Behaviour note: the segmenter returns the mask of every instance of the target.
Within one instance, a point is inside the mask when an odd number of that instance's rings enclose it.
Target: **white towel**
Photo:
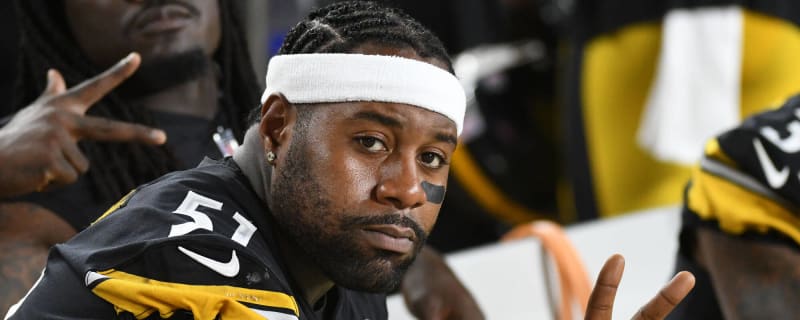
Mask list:
[[[703,145],[709,139],[738,123],[740,118],[740,78],[743,20],[741,9],[737,7],[714,7],[690,10],[681,9],[668,12],[664,22],[660,56],[655,79],[651,88],[637,135],[638,143],[659,160],[683,164],[691,164],[699,160],[703,153]]]

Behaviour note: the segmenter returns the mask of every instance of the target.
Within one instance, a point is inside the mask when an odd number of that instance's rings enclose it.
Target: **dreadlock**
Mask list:
[[[335,3],[313,11],[308,17],[293,28],[288,34],[278,54],[323,53],[343,53],[350,52],[360,45],[370,43],[398,48],[412,48],[422,58],[434,58],[446,63],[449,71],[453,73],[450,59],[441,41],[432,33],[411,17],[398,9],[387,8],[370,1],[349,1]]]
[[[46,84],[46,72],[50,67],[59,70],[68,84],[75,85],[103,71],[89,61],[69,32],[62,1],[42,0],[16,0],[21,33],[19,69],[14,107],[17,111],[37,98]],[[165,146],[149,146],[131,143],[106,143],[83,141],[79,145],[93,164],[87,174],[95,195],[102,201],[115,200],[131,189],[139,185],[180,167],[172,153]],[[237,18],[239,1],[219,0],[222,32],[221,42],[213,58],[220,67],[222,78],[220,84],[222,96],[220,117],[223,125],[232,129],[236,137],[241,141],[245,128],[244,120],[249,109],[256,104],[260,93],[247,51],[243,29]],[[88,114],[151,126],[155,123],[152,114],[145,108],[137,108],[120,97],[118,93],[112,92],[89,110]]]

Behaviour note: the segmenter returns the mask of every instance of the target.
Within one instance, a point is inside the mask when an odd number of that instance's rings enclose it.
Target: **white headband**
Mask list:
[[[442,114],[455,122],[458,134],[462,131],[466,102],[464,91],[456,77],[443,69],[421,61],[393,56],[353,54],[289,54],[275,56],[270,60],[266,77],[266,89],[261,99],[262,105],[272,93],[282,93],[290,103],[315,103],[369,101],[400,103],[412,105]]]

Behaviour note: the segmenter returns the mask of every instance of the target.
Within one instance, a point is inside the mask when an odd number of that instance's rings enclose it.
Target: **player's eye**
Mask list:
[[[365,136],[367,137],[358,137],[357,140],[364,148],[371,152],[379,152],[388,150],[383,141],[377,138],[373,137]]]
[[[426,166],[430,168],[436,169],[441,167],[445,164],[444,157],[437,153],[433,152],[426,152],[420,155],[420,161]]]

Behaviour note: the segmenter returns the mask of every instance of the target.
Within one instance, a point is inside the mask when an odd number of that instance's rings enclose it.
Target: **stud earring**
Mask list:
[[[274,152],[272,151],[268,151],[266,155],[266,158],[269,164],[274,165],[276,158],[276,156]]]

